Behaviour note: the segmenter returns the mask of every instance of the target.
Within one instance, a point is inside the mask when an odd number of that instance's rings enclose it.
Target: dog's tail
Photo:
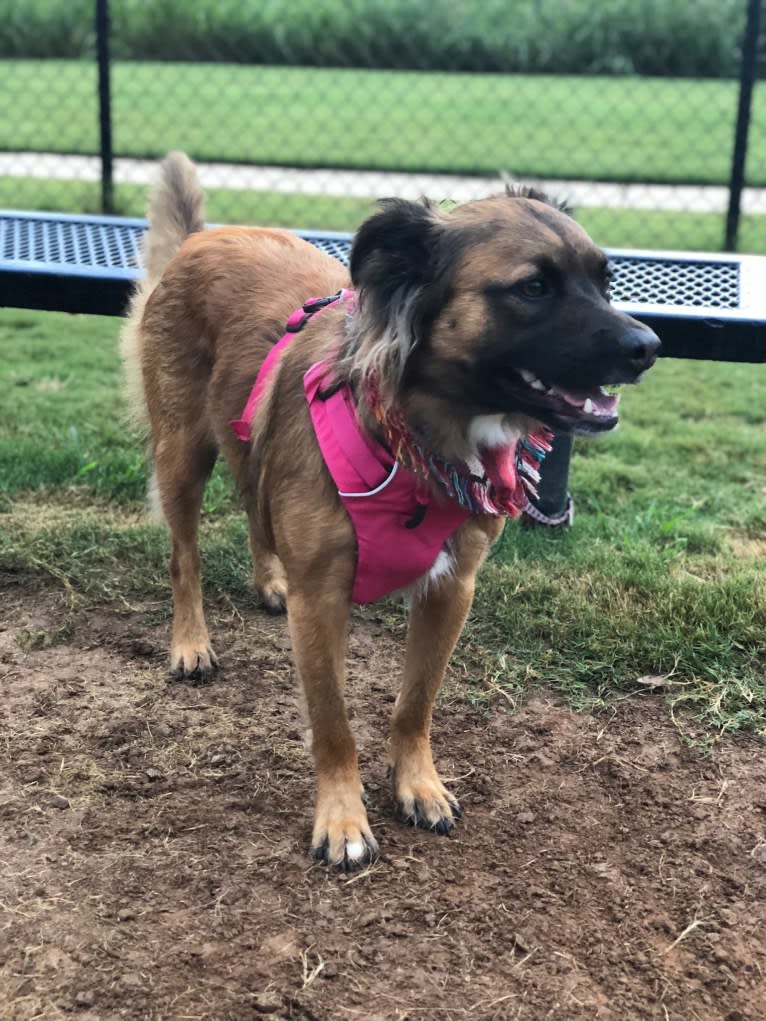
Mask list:
[[[189,158],[181,152],[171,152],[165,158],[162,164],[160,180],[151,193],[148,211],[149,229],[144,241],[144,261],[147,272],[147,283],[150,291],[154,287],[181,244],[191,234],[202,230],[204,226],[204,196],[198,180],[196,168]]]
[[[149,228],[143,240],[143,257],[146,273],[136,286],[132,295],[127,320],[121,332],[120,351],[124,368],[125,388],[128,408],[133,424],[148,434],[148,427],[141,369],[143,340],[141,326],[145,305],[171,260],[186,238],[204,228],[204,195],[198,180],[196,168],[189,158],[181,152],[170,152],[162,163],[160,178],[150,194],[148,213]]]

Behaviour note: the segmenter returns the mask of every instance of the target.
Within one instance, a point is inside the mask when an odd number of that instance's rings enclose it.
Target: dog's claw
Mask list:
[[[401,821],[414,828],[420,828],[441,835],[449,835],[455,827],[455,820],[460,814],[460,809],[456,802],[449,801],[454,817],[443,815],[437,820],[433,821],[429,819],[422,804],[415,804],[410,810],[400,806],[398,815]]]
[[[311,848],[311,856],[316,860],[328,863],[329,839],[325,838],[321,844],[316,845]]]
[[[344,841],[343,855],[335,860],[331,859],[329,838],[325,837],[322,842],[313,846],[310,852],[313,858],[346,874],[353,872],[377,860],[379,856],[379,846],[376,840],[371,836],[363,836],[359,842]],[[358,849],[361,853],[357,854]]]
[[[459,802],[446,788],[433,768],[421,768],[418,775],[413,769],[407,769],[405,761],[405,769],[394,765],[391,775],[393,783],[397,817],[406,824],[442,835],[450,834],[461,814]]]
[[[442,797],[435,796],[429,797],[412,794],[407,797],[397,799],[397,817],[405,824],[442,835],[449,835],[455,827],[457,819],[461,817],[461,809],[458,801],[453,796],[442,789]]]
[[[171,678],[173,681],[186,683],[192,687],[201,687],[211,682],[216,672],[215,668],[203,670],[196,668],[190,672],[180,668],[171,672]]]
[[[218,661],[211,649],[204,653],[197,653],[191,656],[182,655],[173,657],[175,665],[171,668],[170,676],[173,681],[185,682],[194,687],[201,686],[210,682],[217,672],[218,668]]]

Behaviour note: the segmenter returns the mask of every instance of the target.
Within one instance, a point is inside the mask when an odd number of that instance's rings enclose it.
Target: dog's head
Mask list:
[[[359,307],[345,355],[357,377],[373,372],[387,398],[403,407],[414,428],[422,430],[438,406],[464,425],[466,436],[472,420],[485,416],[502,416],[509,428],[528,429],[530,419],[560,431],[589,434],[610,430],[617,424],[616,397],[602,390],[605,385],[636,382],[656,359],[660,343],[652,330],[609,305],[609,267],[605,254],[565,211],[531,189],[511,189],[504,195],[467,203],[446,212],[428,202],[388,201],[358,231],[351,254],[351,277],[359,296]]]

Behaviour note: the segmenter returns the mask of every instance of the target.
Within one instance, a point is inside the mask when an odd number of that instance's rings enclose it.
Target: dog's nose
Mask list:
[[[620,346],[634,371],[638,375],[648,370],[655,362],[661,346],[661,342],[655,333],[647,326],[638,324],[633,328],[627,331],[620,340]]]

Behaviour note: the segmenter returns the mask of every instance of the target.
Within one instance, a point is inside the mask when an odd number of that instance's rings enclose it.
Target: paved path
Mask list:
[[[200,168],[201,181],[206,188],[222,187],[237,190],[265,190],[283,193],[345,197],[375,198],[393,195],[406,198],[417,198],[424,194],[435,199],[453,199],[461,201],[489,194],[502,187],[501,179],[438,174],[410,174],[395,172],[332,170],[304,170],[284,167],[205,163]],[[525,178],[524,183],[535,184],[557,197],[566,198],[577,207],[625,208],[650,210],[723,213],[728,207],[728,191],[723,186],[625,184]],[[0,175],[25,178],[100,181],[100,161],[95,157],[29,153],[0,153]],[[157,178],[156,160],[115,159],[114,175],[116,183],[149,184]],[[745,188],[743,196],[743,212],[766,214],[766,189]]]

